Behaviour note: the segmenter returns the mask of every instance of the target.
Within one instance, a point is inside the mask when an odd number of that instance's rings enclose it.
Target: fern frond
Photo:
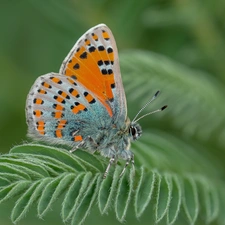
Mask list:
[[[14,206],[12,211],[11,218],[14,223],[20,221],[35,203],[37,206],[37,213],[40,218],[44,217],[49,211],[58,199],[63,196],[63,201],[61,211],[62,221],[80,225],[91,211],[93,204],[97,203],[99,210],[102,214],[109,213],[110,208],[114,211],[118,220],[122,223],[126,218],[129,207],[134,207],[135,217],[139,218],[146,214],[151,214],[151,220],[157,223],[163,220],[167,221],[167,224],[174,224],[180,216],[181,211],[184,211],[189,224],[194,224],[202,213],[199,208],[204,209],[204,220],[207,222],[217,220],[220,213],[220,206],[224,200],[224,196],[220,194],[222,181],[212,173],[211,175],[205,174],[197,167],[198,161],[186,165],[182,168],[175,170],[174,162],[178,160],[189,163],[187,155],[179,154],[167,164],[167,171],[163,165],[166,161],[162,159],[161,164],[156,165],[151,165],[151,159],[158,150],[160,156],[164,143],[158,142],[158,146],[151,142],[152,137],[157,137],[157,132],[153,135],[149,134],[141,141],[147,144],[145,146],[138,141],[134,146],[134,153],[143,154],[144,160],[140,157],[137,161],[135,175],[133,169],[129,167],[123,177],[118,177],[123,167],[118,165],[113,169],[112,167],[111,174],[105,179],[102,178],[104,171],[104,166],[100,169],[90,165],[86,160],[87,156],[93,162],[99,160],[100,165],[107,166],[107,160],[99,156],[97,157],[81,150],[76,154],[71,154],[65,150],[41,145],[22,145],[13,148],[9,154],[1,156],[0,161],[2,168],[2,178],[8,179],[10,173],[13,179],[7,184],[3,183],[0,189],[0,197],[2,202],[15,197],[19,197]],[[172,156],[177,150],[171,148],[162,150],[168,154],[170,152]],[[168,138],[165,133],[163,137],[161,132],[157,139],[164,139]],[[59,172],[58,166],[52,165],[53,161],[62,168]],[[185,142],[181,151],[186,151]],[[208,164],[208,171],[214,166]],[[44,170],[40,169],[40,165],[45,165]],[[149,211],[149,206],[155,206]],[[20,169],[18,169],[18,162],[20,162]],[[47,160],[42,156],[48,156]],[[149,165],[145,162],[149,160]],[[8,164],[10,161],[10,168]]]

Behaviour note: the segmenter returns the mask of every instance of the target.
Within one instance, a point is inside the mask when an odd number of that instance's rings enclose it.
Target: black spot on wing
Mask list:
[[[90,53],[94,52],[96,49],[94,46],[92,46],[88,49]]]
[[[73,67],[74,70],[76,70],[80,68],[80,67],[79,63],[76,63]]]
[[[101,45],[99,46],[98,47],[99,52],[100,51],[104,51],[105,49],[105,47]]]
[[[113,51],[114,50],[110,47],[106,49],[108,50],[107,51],[108,53],[112,53]]]
[[[87,52],[83,52],[80,56],[81,59],[86,59],[87,57]]]

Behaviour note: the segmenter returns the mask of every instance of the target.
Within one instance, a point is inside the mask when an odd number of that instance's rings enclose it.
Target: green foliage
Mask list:
[[[213,176],[209,177],[206,172],[193,171],[191,172],[180,171],[176,172],[171,171],[159,170],[160,162],[157,169],[144,163],[143,166],[136,166],[135,173],[131,168],[127,170],[123,177],[119,177],[123,164],[119,165],[112,169],[110,174],[104,181],[102,177],[104,171],[104,167],[98,168],[98,165],[107,165],[107,161],[100,156],[92,155],[81,150],[77,150],[77,154],[73,155],[62,149],[54,148],[36,144],[30,145],[27,144],[15,147],[8,154],[2,155],[0,159],[2,182],[1,180],[0,199],[1,203],[11,198],[18,198],[13,208],[11,215],[11,219],[15,223],[22,219],[30,209],[33,204],[37,205],[37,213],[40,218],[44,217],[58,199],[63,195],[63,200],[61,210],[62,221],[80,225],[91,211],[93,204],[98,203],[98,208],[102,214],[108,213],[110,208],[114,209],[117,219],[121,222],[123,222],[130,207],[134,207],[134,217],[139,218],[146,213],[149,215],[150,219],[158,223],[163,220],[168,224],[174,224],[183,211],[189,224],[193,224],[202,217],[201,219],[207,223],[218,219],[219,214],[223,212],[220,204],[224,204],[225,199],[221,192],[223,185],[221,180],[217,177]],[[146,134],[142,141],[146,144],[145,148],[140,142],[135,143],[134,151],[145,155],[145,159],[150,161],[154,152],[154,148],[160,154],[164,150],[164,143],[159,141],[157,147],[150,141],[154,138],[158,136],[158,140],[167,139],[168,135],[164,133],[156,134]],[[177,160],[184,162],[189,158],[184,154],[180,154],[175,158],[171,158],[170,165],[175,164]],[[183,152],[187,150],[186,143],[181,143]],[[85,161],[87,157],[95,163],[91,165]],[[177,149],[170,148],[170,153],[175,154]],[[198,162],[195,162],[188,167],[198,166]],[[176,145],[176,141],[175,137],[172,144]],[[154,207],[149,211],[149,205]],[[139,165],[143,161],[139,158]],[[208,164],[208,170],[212,169]]]
[[[57,72],[62,61],[80,35],[89,28],[99,23],[105,23],[113,30],[119,50],[122,76],[128,104],[128,115],[132,119],[137,112],[151,97],[159,89],[162,93],[145,112],[156,109],[166,104],[170,105],[164,112],[147,117],[140,121],[143,131],[143,137],[132,145],[132,149],[135,154],[135,176],[129,165],[124,177],[118,177],[125,162],[120,161],[118,166],[112,168],[107,179],[103,180],[102,175],[108,161],[97,154],[92,155],[79,149],[72,155],[62,149],[38,145],[25,145],[14,147],[9,154],[3,154],[0,158],[0,210],[1,224],[6,224],[5,219],[10,211],[12,221],[27,224],[83,224],[104,224],[113,225],[125,221],[130,225],[139,224],[209,224],[220,225],[224,224],[225,193],[224,185],[225,171],[224,167],[225,153],[225,128],[224,84],[225,79],[224,26],[224,1],[211,1],[123,0],[69,1],[25,1],[2,1],[0,12],[1,33],[0,40],[1,49],[0,54],[1,75],[0,80],[0,122],[1,152],[8,152],[9,146],[17,144],[24,140],[26,131],[24,112],[25,99],[31,85],[38,76],[52,71]],[[36,214],[42,221],[34,217],[30,220],[29,216]],[[133,48],[146,50],[122,51]]]

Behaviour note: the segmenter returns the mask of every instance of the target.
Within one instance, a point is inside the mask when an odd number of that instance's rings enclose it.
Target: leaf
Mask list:
[[[97,196],[97,191],[99,188],[100,183],[102,179],[102,178],[99,174],[95,174],[97,175],[91,180],[87,189],[84,194],[83,198],[80,201],[79,205],[74,212],[72,216],[72,219],[71,224],[74,225],[79,225],[83,223],[90,212],[91,208],[92,207]]]
[[[30,186],[31,182],[29,181],[19,181],[21,182],[16,182],[4,187],[0,189],[0,203],[1,203],[20,194],[23,192]]]
[[[24,217],[33,203],[41,192],[42,191],[41,188],[37,188],[40,182],[38,180],[36,183],[35,181],[17,201],[12,211],[11,216],[11,220],[14,222],[12,223],[16,223]]]
[[[75,175],[73,174],[62,174],[62,175],[52,180],[48,183],[42,191],[42,193],[39,201],[38,204],[37,211],[38,209],[38,215],[41,219],[44,216],[51,207],[53,204],[57,199],[67,188],[75,177]]]
[[[80,161],[82,161],[82,164],[85,164],[86,167],[93,167],[93,166],[95,167],[97,171],[101,171],[104,170],[105,166],[105,164],[103,164],[102,160],[100,160],[98,156],[91,154],[88,153],[88,152],[81,150],[77,149],[79,150],[76,150],[75,156],[77,157],[78,156]],[[83,159],[84,159],[86,160],[81,160]]]
[[[209,224],[217,218],[219,213],[219,198],[218,193],[215,189],[211,184],[209,185],[205,179],[201,178],[199,180],[198,187],[203,190],[200,193],[200,198],[202,202],[201,202],[203,207],[202,212],[204,211],[205,215],[205,221],[208,225]]]
[[[128,208],[129,204],[131,200],[131,195],[133,191],[133,183],[134,175],[132,171],[133,170],[129,170],[129,174],[127,176],[127,172],[128,172],[126,169],[126,173],[121,177],[120,178],[118,185],[117,191],[115,199],[115,210],[117,219],[121,222],[123,222],[125,218]]]
[[[64,222],[65,222],[71,218],[71,216],[78,206],[81,198],[82,198],[83,194],[85,191],[86,190],[91,178],[92,178],[92,174],[90,172],[86,173],[87,174],[82,173],[78,175],[70,186],[69,190],[67,192],[62,205],[62,218]]]
[[[157,196],[156,203],[156,223],[157,223],[163,219],[163,218],[168,212],[172,196],[171,195],[172,189],[172,185],[171,176],[168,174],[166,174],[160,178],[159,181]]]
[[[10,183],[13,182],[20,181],[18,180],[22,180],[25,179],[21,176],[17,174],[11,173],[1,173],[0,171],[0,177],[1,175],[2,179],[6,179],[10,181]]]
[[[183,190],[184,194],[182,199],[183,199],[182,203],[184,208],[185,213],[190,224],[194,224],[196,222],[199,212],[199,200],[197,187],[196,183],[192,177],[187,177],[187,178],[183,180]]]
[[[47,171],[47,170],[44,169],[43,166],[35,165],[26,161],[27,160],[21,159],[11,159],[6,157],[2,157],[1,159],[0,157],[0,162],[3,163],[7,163],[12,165],[16,165],[20,166],[25,169],[27,168],[34,172],[36,172],[36,174],[38,177],[42,175],[44,176],[48,176],[49,175]]]
[[[170,206],[167,213],[167,224],[171,225],[175,223],[177,219],[181,209],[182,199],[182,189],[181,184],[179,178],[175,175],[174,174],[170,177],[172,177],[172,191],[171,195],[172,197],[170,202]]]
[[[107,213],[110,206],[112,206],[117,189],[118,182],[119,178],[119,174],[121,173],[121,169],[118,165],[115,169],[113,176],[114,177],[109,176],[105,177],[107,178],[103,180],[102,181],[99,188],[98,199],[98,206],[101,213],[102,214]]]
[[[0,187],[8,185],[10,182],[10,180],[9,179],[5,177],[6,178],[0,177]]]
[[[201,213],[200,208],[205,208],[204,221],[209,222],[219,219],[219,208],[224,199],[219,189],[212,185],[212,180],[202,175],[193,175],[184,173],[188,168],[200,172],[198,162],[192,161],[191,167],[189,164],[193,156],[187,159],[187,155],[179,153],[175,146],[177,139],[171,139],[172,143],[166,143],[167,136],[161,132],[158,137],[156,132],[143,138],[142,142],[136,142],[134,152],[138,151],[137,158],[141,152],[144,157],[138,158],[141,165],[140,170],[136,164],[136,175],[130,166],[126,169],[126,173],[120,178],[121,166],[112,167],[109,176],[105,179],[101,179],[105,168],[102,168],[101,174],[97,172],[102,166],[92,172],[86,172],[87,168],[91,168],[90,164],[91,154],[87,162],[83,163],[87,157],[89,153],[72,156],[65,156],[60,159],[54,155],[51,156],[47,146],[35,146],[36,153],[32,152],[11,153],[3,156],[2,168],[5,173],[2,173],[2,178],[10,182],[0,188],[0,201],[5,201],[17,196],[19,197],[12,211],[11,217],[12,221],[17,222],[21,220],[32,206],[37,203],[38,217],[44,217],[58,199],[63,196],[61,215],[63,221],[73,224],[81,224],[90,213],[97,199],[99,209],[102,214],[109,212],[109,209],[115,211],[116,216],[120,223],[124,221],[133,203],[134,203],[135,218],[140,218],[151,212],[152,216],[155,212],[155,222],[159,223],[165,218],[168,224],[175,224],[180,215],[182,206],[190,224],[194,224]],[[157,163],[159,169],[163,163],[162,169],[166,162],[168,168],[178,160],[183,162],[183,172],[175,173],[173,165],[171,168],[174,172],[162,172],[152,168],[154,162],[157,157],[162,157]],[[80,173],[70,167],[75,163],[79,164],[84,169]],[[186,146],[182,141],[178,141],[181,150],[186,151]],[[47,156],[42,155],[42,149],[48,150]],[[168,146],[170,150],[169,154],[163,150]],[[99,159],[95,159],[103,162],[105,159],[98,155]],[[69,165],[66,164],[68,159],[67,157],[71,157]],[[218,182],[219,179],[214,176],[214,182]],[[154,158],[150,165],[146,162]],[[212,169],[210,164],[208,164],[208,170]],[[22,174],[18,169],[24,168]],[[41,165],[44,165],[44,169],[39,169]],[[62,169],[57,166],[59,161]],[[23,151],[23,147],[17,148]],[[109,161],[106,158],[105,163]]]
[[[32,144],[34,145],[23,145],[15,147],[11,149],[10,153],[15,153],[32,154],[46,156],[51,158],[49,159],[55,159],[60,162],[63,162],[64,164],[69,166],[77,171],[83,171],[84,169],[81,165],[76,159],[76,158],[72,156],[73,155],[68,152],[67,152],[64,150],[56,148],[44,146],[45,145],[37,145]]]
[[[26,179],[30,180],[32,178],[28,175],[30,174],[25,173],[28,171],[23,172],[19,170],[18,169],[17,167],[10,165],[12,164],[4,163],[0,163],[0,169],[1,173],[5,173],[18,174],[22,179]]]
[[[136,187],[135,198],[134,196],[135,201],[134,204],[136,216],[139,218],[144,212],[149,203],[150,203],[152,196],[156,180],[156,176],[155,172],[149,173],[146,172],[144,168],[145,167],[141,167],[140,172],[140,176],[137,188]]]

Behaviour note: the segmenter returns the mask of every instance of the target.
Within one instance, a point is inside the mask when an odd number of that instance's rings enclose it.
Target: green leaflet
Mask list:
[[[167,214],[167,224],[170,225],[175,223],[177,218],[179,214],[181,209],[182,197],[182,191],[181,184],[179,178],[175,175],[173,174],[171,177],[171,182],[172,180],[171,186],[172,184],[171,197],[172,197],[170,203]]]
[[[155,172],[151,173],[146,172],[144,168],[142,166],[140,172],[140,177],[137,188],[136,189],[135,196],[135,200],[134,204],[136,216],[139,218],[143,213],[151,200],[153,192],[155,186],[156,178],[156,174]]]
[[[125,219],[127,213],[128,207],[130,203],[133,190],[134,174],[134,172],[131,168],[128,172],[128,169],[125,174],[118,180],[118,187],[116,192],[115,203],[115,210],[117,219],[121,222],[123,222]]]
[[[120,172],[121,174],[121,168],[118,166],[117,166],[112,177],[111,176],[107,176],[107,178],[103,180],[102,181],[100,185],[98,196],[98,206],[101,213],[102,214],[107,213],[109,208],[112,207],[117,190],[117,188]]]

